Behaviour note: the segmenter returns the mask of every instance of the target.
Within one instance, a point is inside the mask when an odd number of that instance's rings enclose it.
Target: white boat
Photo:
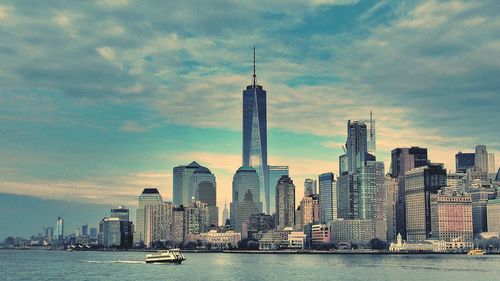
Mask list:
[[[185,256],[181,253],[180,253],[179,249],[171,249],[169,250],[161,250],[155,253],[146,255],[146,263],[172,263],[179,264],[183,261],[186,260]]]

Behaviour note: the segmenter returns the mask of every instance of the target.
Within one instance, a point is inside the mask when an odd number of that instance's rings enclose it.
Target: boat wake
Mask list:
[[[100,260],[102,261],[92,260],[80,260],[81,262],[99,264],[145,264],[145,262],[144,261],[134,260],[122,260],[110,261],[106,261]]]

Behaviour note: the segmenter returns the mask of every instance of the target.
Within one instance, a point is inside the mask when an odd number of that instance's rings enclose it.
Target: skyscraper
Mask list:
[[[475,153],[466,153],[458,152],[455,156],[456,172],[458,172],[465,173],[469,168],[473,168],[475,165]]]
[[[396,229],[396,234],[400,233],[405,240],[406,238],[406,211],[405,175],[406,172],[414,168],[425,166],[429,162],[428,157],[427,148],[413,147],[408,148],[396,148],[391,151],[391,176],[398,179],[398,186],[396,206],[396,215],[395,219]]]
[[[275,214],[276,210],[275,206],[276,202],[275,197],[276,199],[276,186],[281,176],[285,175],[289,175],[289,166],[268,166],[268,176],[269,180],[268,181],[269,192],[266,193],[266,198],[265,202],[266,206],[266,213],[270,215]]]
[[[289,176],[285,175],[280,178],[276,187],[276,216],[275,214],[276,224],[277,228],[281,230],[286,227],[294,227],[295,223],[295,187],[292,180]]]
[[[160,194],[156,188],[145,188],[142,193],[139,197],[139,205],[137,211],[136,209],[136,214],[135,231],[133,236],[134,244],[143,245],[145,238],[145,208],[146,206],[159,204],[163,200]]]
[[[154,205],[150,205],[145,207],[145,244],[150,248],[154,242],[161,241],[170,241],[174,240],[173,237],[174,209],[174,205],[170,202],[161,202]]]
[[[262,209],[262,203],[260,200],[260,185],[259,177],[255,169],[249,166],[243,166],[238,169],[233,177],[232,188],[232,201],[230,205],[230,222],[232,227],[238,231],[241,231],[243,222],[257,210],[257,213],[260,213]],[[255,209],[250,205],[254,204],[256,209]],[[240,208],[243,203],[245,205]]]
[[[477,145],[475,149],[475,166],[479,171],[488,173],[488,153],[485,145]]]
[[[181,205],[188,206],[191,202],[193,196],[195,196],[194,191],[191,184],[190,185],[191,176],[196,169],[200,167],[200,166],[195,160],[186,166],[181,165],[173,168],[173,204],[178,206]]]
[[[320,218],[322,223],[330,222],[337,218],[337,203],[338,199],[337,190],[337,183],[335,179],[335,175],[332,173],[324,173],[319,175],[319,179],[320,211]]]
[[[227,220],[231,219],[230,218],[229,214],[229,210],[227,209],[227,205],[225,201],[224,208],[222,214],[222,225],[226,225]]]
[[[64,246],[64,219],[60,217],[57,218],[54,236],[54,241],[56,245],[57,248]]]
[[[216,182],[215,177],[208,168],[201,166],[192,172],[190,183],[190,189],[189,194],[193,193],[196,200],[206,203],[209,210],[209,214],[208,221],[211,225],[218,226],[218,209],[216,205]]]
[[[430,238],[432,233],[431,226],[431,194],[437,194],[440,189],[446,185],[446,171],[442,164],[429,164],[426,166],[412,169],[405,173],[406,212],[406,229],[407,239],[411,241],[422,241]]]
[[[260,193],[259,198],[264,201],[264,207],[268,205],[265,200],[269,197],[269,188],[268,181],[267,158],[267,124],[266,101],[266,92],[263,87],[257,84],[257,80],[255,72],[255,47],[254,50],[253,79],[251,85],[247,86],[243,93],[243,149],[242,166],[250,166],[255,169],[259,178],[259,187]]]
[[[496,168],[495,157],[493,152],[489,152],[488,155],[488,172],[489,174],[493,174],[496,173]]]
[[[317,194],[316,181],[317,180],[311,179],[305,179],[304,184],[304,195],[310,195]]]
[[[455,192],[447,192],[439,191],[438,194],[431,194],[431,221],[432,237],[441,240],[449,242],[459,239],[462,241],[472,241],[473,237],[473,228],[472,205],[471,196],[462,194]]]

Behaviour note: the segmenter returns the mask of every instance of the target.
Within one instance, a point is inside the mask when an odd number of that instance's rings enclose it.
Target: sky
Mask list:
[[[366,0],[212,1],[149,1],[127,0],[77,1],[15,1],[1,0],[0,10],[0,198],[12,202],[11,215],[4,209],[0,215],[0,224],[8,226],[0,235],[26,235],[41,231],[42,226],[55,224],[57,210],[72,228],[85,223],[97,225],[96,211],[123,205],[135,210],[138,196],[145,187],[157,187],[166,200],[172,200],[172,168],[195,160],[210,169],[217,177],[217,201],[221,213],[225,202],[230,202],[232,176],[241,164],[242,91],[252,80],[252,48],[256,46],[257,80],[267,91],[269,165],[290,165],[290,174],[296,185],[297,202],[302,196],[304,180],[328,171],[337,172],[348,120],[368,119],[371,109],[376,122],[377,156],[389,169],[391,148],[419,146],[428,148],[430,159],[454,171],[454,156],[458,151],[472,152],[476,144],[484,144],[497,155],[496,165],[500,167],[500,87],[500,7],[496,0],[472,1],[373,1]],[[9,218],[19,212],[30,213],[39,219],[14,223]]]

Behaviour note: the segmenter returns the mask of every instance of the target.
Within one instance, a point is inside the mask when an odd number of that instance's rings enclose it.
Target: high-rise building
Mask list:
[[[480,171],[488,173],[489,169],[488,168],[489,161],[488,163],[488,153],[485,145],[477,145],[475,148],[475,167]]]
[[[453,191],[445,192],[441,191],[437,194],[431,194],[431,221],[432,237],[441,240],[451,242],[458,239],[461,241],[472,241],[473,237],[472,201],[471,203],[471,195],[464,195]]]
[[[132,231],[133,227],[132,223],[129,219],[129,210],[123,206],[119,206],[119,207],[115,209],[111,209],[111,213],[110,217],[104,217],[100,224],[102,227],[102,241],[101,245],[106,248],[128,248],[132,247],[133,239]]]
[[[449,188],[455,191],[463,191],[465,187],[466,183],[467,176],[465,173],[457,172],[451,173],[453,172],[448,172],[447,175],[447,184]]]
[[[295,227],[295,187],[292,180],[289,176],[284,175],[280,179],[276,187],[276,226],[280,231],[286,227]]]
[[[82,225],[81,228],[81,233],[83,237],[85,237],[89,235],[88,230],[88,224],[84,224],[86,225]]]
[[[455,156],[456,173],[457,172],[464,173],[469,169],[475,167],[475,153],[466,153],[458,152]]]
[[[254,49],[254,64],[252,84],[246,87],[243,93],[243,149],[242,166],[250,166],[255,169],[259,178],[259,191],[260,189],[259,201],[264,201],[264,206],[268,205],[265,200],[270,197],[265,195],[269,193],[267,159],[267,131],[266,92],[263,87],[257,84],[257,80],[255,72],[255,47]],[[267,214],[269,212],[265,210]]]
[[[233,178],[232,187],[232,201],[230,205],[230,219],[231,227],[240,232],[241,232],[243,222],[247,220],[250,215],[262,212],[262,203],[260,200],[260,184],[259,177],[256,170],[252,167],[248,166],[241,166],[236,172]],[[245,205],[240,208],[243,203]],[[257,211],[255,213],[255,207]]]
[[[316,188],[317,183],[316,180],[312,179],[305,179],[304,184],[304,194],[305,196],[310,195],[317,194],[317,186]]]
[[[154,205],[158,204],[162,202],[162,198],[160,194],[156,188],[145,188],[139,197],[139,205],[136,211],[136,217],[134,234],[133,236],[134,240],[134,244],[139,245],[143,245],[145,240],[145,223],[144,225],[145,217],[145,207],[150,205]]]
[[[200,201],[192,200],[191,204],[185,210],[185,217],[186,215],[185,222],[185,233],[186,237],[192,234],[197,234],[201,233],[206,232],[210,229],[210,223],[208,219],[209,215],[209,209],[206,203]]]
[[[406,229],[407,239],[411,241],[420,241],[428,239],[431,237],[431,194],[437,194],[438,190],[446,186],[446,171],[442,164],[429,164],[426,166],[412,169],[405,173],[406,212]]]
[[[337,213],[338,200],[337,189],[337,183],[335,179],[335,175],[330,172],[319,175],[319,185],[320,207],[320,216],[321,222],[325,223],[330,222],[338,218]]]
[[[483,232],[488,232],[487,217],[487,205],[488,201],[496,198],[497,191],[493,188],[487,188],[480,186],[482,187],[470,187],[466,189],[467,194],[471,195],[472,207],[472,211],[473,233],[474,237]]]
[[[193,196],[195,196],[195,191],[194,191],[190,182],[193,172],[200,166],[195,160],[186,166],[181,165],[173,168],[173,204],[177,206],[181,205],[188,206],[191,202]]]
[[[53,244],[54,243],[55,244],[57,248],[65,246],[64,245],[64,219],[60,217],[59,216],[56,222]]]
[[[275,202],[276,194],[276,186],[281,176],[285,175],[289,175],[289,166],[268,166],[268,175],[269,181],[268,186],[270,191],[266,193],[265,208],[265,213],[269,215],[274,215],[276,211],[275,205],[276,201]]]
[[[387,175],[385,179],[386,195],[386,209],[387,241],[395,241],[398,234],[397,231],[396,225],[397,207],[396,209],[398,198],[398,189],[399,185],[398,182],[398,178],[394,178],[388,175]]]
[[[249,217],[247,221],[247,234],[249,238],[258,238],[262,236],[262,234],[275,229],[275,225],[274,216],[262,213],[260,214],[254,214]]]
[[[214,226],[218,226],[218,208],[216,205],[216,181],[215,177],[208,168],[201,166],[192,172],[190,183],[190,193],[193,193],[196,200],[198,200],[207,204],[209,211],[209,215],[208,220],[210,224]]]
[[[309,194],[304,196],[300,203],[300,210],[299,208],[300,215],[296,217],[296,225],[298,231],[303,231],[304,226],[308,224],[314,224],[319,222],[320,218],[320,202],[318,194]]]
[[[500,233],[500,199],[496,199],[492,200],[489,200],[487,204],[487,216],[488,232],[493,232]]]
[[[405,240],[406,238],[406,204],[405,181],[404,175],[409,170],[427,165],[429,162],[427,154],[427,148],[413,147],[408,148],[396,148],[391,151],[391,176],[398,179],[398,199],[396,203],[396,234],[400,233]]]
[[[493,174],[497,171],[496,170],[495,156],[493,152],[489,152],[488,155],[488,172],[489,174]]]
[[[97,237],[97,228],[93,227],[91,229],[90,227],[89,234],[91,239],[96,239]]]
[[[175,207],[174,206],[173,214],[172,235],[172,239],[174,243],[179,244],[185,241],[186,237],[186,227],[187,225],[186,220],[185,209],[182,204],[181,206]]]
[[[170,202],[161,202],[154,205],[150,205],[145,207],[145,246],[151,247],[154,242],[163,241],[172,241],[173,239],[174,208],[174,205]]]

